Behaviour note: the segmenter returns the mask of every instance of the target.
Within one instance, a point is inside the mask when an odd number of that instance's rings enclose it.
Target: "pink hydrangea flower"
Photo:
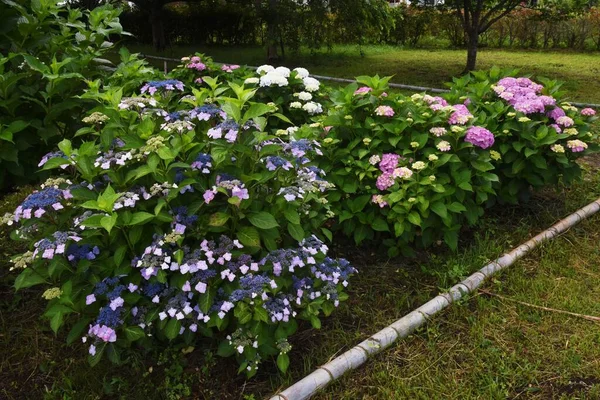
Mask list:
[[[590,108],[585,108],[581,110],[581,115],[586,116],[593,116],[597,113],[596,112],[594,109]]]
[[[473,126],[468,129],[464,140],[474,145],[483,149],[486,149],[490,147],[494,144],[494,135],[488,130],[481,127]]]
[[[391,174],[398,165],[399,160],[400,156],[396,154],[390,153],[386,153],[388,154],[383,154],[383,155],[379,164],[379,167],[382,172],[386,173]]]
[[[382,195],[373,195],[372,198],[371,202],[380,206],[380,208],[383,208],[387,206],[389,204],[384,200]]]
[[[375,114],[379,116],[392,117],[396,114],[395,113],[393,109],[389,106],[381,105],[375,109]]]
[[[394,183],[394,179],[391,174],[387,173],[384,173],[378,177],[376,183],[376,187],[380,190],[385,190],[392,186]]]
[[[222,64],[221,70],[229,73],[233,72],[235,70],[240,68],[240,66],[238,65],[228,65],[224,64],[223,66]]]
[[[453,106],[454,111],[451,115],[448,121],[449,125],[465,125],[473,116],[464,104],[458,104]]]
[[[556,120],[556,122],[558,125],[562,125],[564,127],[570,127],[574,125],[574,123],[573,119],[567,116],[562,116]]]
[[[571,140],[567,142],[567,147],[573,152],[582,152],[589,147],[588,146],[585,142],[584,142],[580,140]]]
[[[357,95],[360,95],[368,93],[372,91],[372,88],[365,86],[358,88],[354,93],[355,97]]]

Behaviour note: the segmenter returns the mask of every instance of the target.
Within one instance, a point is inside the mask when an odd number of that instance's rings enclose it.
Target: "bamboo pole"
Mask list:
[[[578,210],[534,237],[488,264],[459,283],[444,293],[440,294],[421,306],[365,340],[321,367],[286,389],[272,396],[270,400],[303,400],[309,398],[318,391],[350,370],[355,369],[364,363],[372,356],[379,353],[390,346],[399,339],[406,337],[416,329],[425,324],[427,320],[467,294],[475,292],[484,282],[488,278],[513,264],[543,242],[552,239],[587,218],[600,211],[600,198]]]

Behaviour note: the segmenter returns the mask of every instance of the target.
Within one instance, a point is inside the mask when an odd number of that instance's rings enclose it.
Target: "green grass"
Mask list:
[[[350,258],[361,272],[351,283],[349,300],[316,330],[305,323],[292,339],[291,366],[288,376],[279,376],[272,362],[265,362],[255,379],[247,381],[236,373],[236,361],[216,359],[213,348],[202,344],[185,356],[179,347],[161,354],[139,350],[127,366],[114,366],[107,361],[92,369],[86,365],[84,346],[66,347],[64,332],[55,337],[41,316],[44,304],[40,290],[33,288],[14,294],[11,284],[15,274],[7,274],[7,256],[19,250],[6,238],[7,230],[0,230],[1,277],[0,282],[0,353],[6,355],[0,361],[0,398],[91,399],[105,398],[150,399],[200,398],[207,399],[259,399],[287,386],[426,301],[437,293],[565,215],[600,196],[597,162],[584,181],[571,188],[543,192],[521,207],[496,207],[475,230],[465,230],[461,235],[460,252],[453,254],[439,247],[421,253],[414,259],[383,260],[372,250],[341,246],[334,249],[337,255]],[[418,399],[591,398],[600,398],[600,328],[596,323],[559,314],[544,312],[503,300],[476,295],[448,309],[415,334],[387,350],[318,395],[317,399],[379,399],[414,398]],[[517,263],[485,287],[492,292],[531,303],[581,313],[600,316],[600,250],[596,247],[600,234],[599,216],[595,216]],[[15,207],[25,190],[0,200],[0,214]]]
[[[392,82],[442,88],[444,83],[461,74],[464,68],[467,52],[463,50],[421,49],[405,49],[389,46],[362,46],[363,57],[357,46],[335,46],[331,51],[323,50],[313,54],[306,50],[296,53],[287,53],[285,64],[289,66],[304,66],[316,74],[347,78],[363,75],[371,75],[378,74],[384,76],[394,75]],[[478,56],[478,68],[485,69],[495,66],[506,68],[519,68],[522,74],[533,74],[561,80],[565,82],[564,88],[572,101],[600,103],[600,53],[581,53],[565,51],[556,52],[542,51],[518,51],[481,49]],[[265,62],[265,51],[260,47],[227,47],[181,46],[172,48],[159,55],[178,58],[198,52],[202,52],[213,57],[215,61],[259,66]],[[142,46],[130,45],[131,50],[148,54],[156,54],[150,46]]]
[[[553,312],[544,311],[479,293],[468,300],[456,305],[432,320],[426,327],[369,362],[362,368],[348,375],[315,398],[320,399],[507,399],[596,399],[600,398],[600,327],[597,323]],[[599,220],[596,216],[534,252],[485,285],[485,289],[503,296],[532,304],[600,317],[600,251],[597,244],[600,237]],[[481,263],[467,257],[463,262],[470,267]]]

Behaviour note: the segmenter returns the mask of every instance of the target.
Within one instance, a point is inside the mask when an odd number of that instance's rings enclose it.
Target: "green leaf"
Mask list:
[[[409,214],[407,219],[413,224],[419,226],[421,225],[421,219],[420,215],[416,212],[415,211],[411,211]]]
[[[320,329],[321,327],[321,323],[320,319],[316,316],[315,315],[311,315],[310,320],[311,325],[316,329]]]
[[[238,232],[236,236],[244,246],[253,247],[260,247],[260,236],[257,230],[253,227],[241,227]]]
[[[332,233],[329,229],[325,228],[321,228],[321,231],[330,242],[333,240]]]
[[[66,156],[70,156],[72,153],[72,145],[70,140],[66,139],[65,139],[58,143],[59,150],[60,149]]]
[[[238,302],[238,303],[234,310],[234,315],[237,319],[239,324],[246,324],[252,320],[253,315],[250,309],[246,303],[242,302]]]
[[[88,362],[91,367],[93,367],[97,365],[101,359],[104,351],[107,345],[107,342],[101,342],[96,346],[96,350],[95,355],[89,355],[88,358]]]
[[[47,282],[45,278],[30,267],[24,270],[16,279],[14,284],[15,290],[18,290]]]
[[[44,165],[43,164],[42,170],[46,170],[53,169],[60,167],[62,165],[69,164],[69,161],[61,157],[57,157],[49,159]]]
[[[127,225],[131,226],[132,225],[141,225],[151,220],[156,216],[152,214],[147,212],[137,212],[132,215],[132,219],[131,220]]]
[[[284,215],[289,222],[293,224],[300,224],[300,218],[296,209],[294,208],[288,208],[284,210]]]
[[[261,229],[269,229],[278,227],[279,225],[275,219],[270,213],[263,211],[252,214],[249,214],[247,217],[250,222],[255,226]]]
[[[458,232],[455,230],[446,230],[444,233],[444,240],[447,245],[453,250],[456,250],[458,245]]]
[[[371,226],[373,230],[378,231],[386,232],[389,231],[389,227],[386,221],[382,218],[375,218],[372,223]]]
[[[206,292],[199,295],[199,298],[198,305],[204,314],[208,314],[211,306],[213,305],[214,298],[215,294],[215,290],[212,286],[208,285],[207,284],[206,291]]]
[[[109,216],[105,216],[101,218],[100,223],[102,227],[106,229],[109,234],[116,223],[118,217],[118,213],[114,213]]]
[[[75,323],[71,329],[66,339],[66,344],[71,344],[75,342],[76,340],[80,340],[82,336],[82,334],[88,326],[90,319],[88,318],[84,318]]]
[[[290,362],[288,354],[280,353],[277,358],[277,365],[279,369],[282,373],[286,373],[289,366]]]
[[[50,326],[54,333],[56,334],[63,323],[64,321],[64,316],[62,312],[58,310],[52,317],[50,322]]]
[[[164,332],[167,338],[171,340],[175,339],[179,334],[181,327],[181,322],[174,318],[171,318],[165,327]]]
[[[363,209],[370,200],[371,199],[371,195],[364,195],[356,197],[354,200],[348,202],[349,207],[352,212],[352,213],[356,214],[362,211]]]
[[[212,214],[209,218],[209,220],[208,224],[211,226],[215,227],[219,227],[225,225],[228,220],[230,219],[230,215],[226,213],[222,212],[217,212]]]
[[[256,307],[255,306],[253,319],[256,321],[269,322],[268,313],[264,307]]]
[[[138,340],[145,337],[146,335],[141,327],[137,326],[129,326],[123,329],[127,338],[130,342],[132,342]]]
[[[253,103],[244,114],[243,120],[244,122],[249,120],[263,115],[267,113],[271,110],[271,107],[263,103]]]
[[[451,212],[457,213],[467,211],[467,210],[463,204],[456,202],[454,202],[447,206],[448,210],[453,211]]]
[[[240,107],[232,102],[225,102],[222,106],[222,110],[229,116],[237,122],[239,122],[241,118],[241,111]]]
[[[119,267],[123,261],[125,257],[128,247],[127,245],[121,245],[115,252],[113,257],[114,261],[116,267]]]
[[[293,238],[298,242],[302,241],[305,237],[305,232],[301,225],[290,223],[288,225],[288,231]]]
[[[121,364],[121,359],[119,351],[114,345],[113,343],[109,343],[106,348],[106,352],[109,360],[113,363],[118,365]]]
[[[445,204],[441,202],[438,201],[431,204],[431,208],[433,212],[434,212],[442,218],[446,218],[447,216],[447,209]]]
[[[217,354],[221,357],[228,357],[232,356],[235,352],[235,349],[230,345],[228,340],[225,340],[220,343],[218,347]]]
[[[25,61],[29,66],[31,69],[44,74],[45,73],[50,73],[50,71],[48,67],[38,59],[37,58],[30,55],[23,55]]]

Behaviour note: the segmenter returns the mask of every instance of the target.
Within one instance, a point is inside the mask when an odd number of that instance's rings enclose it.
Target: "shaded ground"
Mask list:
[[[285,64],[292,67],[301,66],[308,68],[313,73],[338,77],[351,78],[361,75],[378,75],[385,76],[394,75],[392,82],[441,88],[455,76],[460,76],[464,68],[466,57],[466,50],[424,49],[406,49],[390,46],[362,46],[363,56],[357,46],[339,45],[328,51],[324,50],[316,53],[305,51],[286,54]],[[533,74],[563,81],[572,101],[600,103],[600,52],[581,53],[565,51],[490,50],[482,49],[478,54],[478,68],[487,69],[494,65],[505,68],[518,68],[522,74]],[[265,53],[262,48],[252,47],[235,48],[229,47],[182,46],[171,48],[159,55],[178,58],[199,52],[212,56],[215,61],[259,66],[265,62]],[[156,54],[150,46],[128,45],[132,51],[148,54]],[[162,68],[162,61],[154,65]]]
[[[434,295],[567,214],[600,196],[600,180],[594,170],[587,173],[585,181],[571,188],[541,193],[522,207],[497,207],[473,230],[464,233],[458,254],[452,254],[439,247],[422,253],[415,259],[380,260],[376,249],[336,248],[338,255],[349,257],[361,272],[351,284],[350,298],[332,317],[325,319],[321,330],[315,330],[305,324],[293,338],[290,373],[283,377],[278,375],[273,364],[265,360],[257,377],[249,381],[236,374],[236,361],[218,359],[212,346],[205,344],[185,356],[179,347],[160,354],[139,349],[126,366],[115,366],[106,361],[94,369],[87,367],[83,345],[65,346],[65,332],[55,338],[42,316],[44,304],[40,289],[30,289],[14,294],[11,286],[15,275],[8,272],[8,257],[19,250],[8,240],[6,229],[0,232],[0,399],[182,399],[262,399],[293,382],[424,302]],[[479,399],[546,399],[550,398],[587,399],[600,398],[600,328],[597,323],[519,305],[509,301],[477,295],[452,307],[411,337],[399,343],[318,395],[317,399]],[[579,313],[600,316],[600,249],[597,245],[600,234],[600,216],[596,216],[531,254],[496,278],[486,289],[513,299]],[[13,208],[26,191],[0,199],[0,215]],[[597,166],[597,158],[588,164]]]

